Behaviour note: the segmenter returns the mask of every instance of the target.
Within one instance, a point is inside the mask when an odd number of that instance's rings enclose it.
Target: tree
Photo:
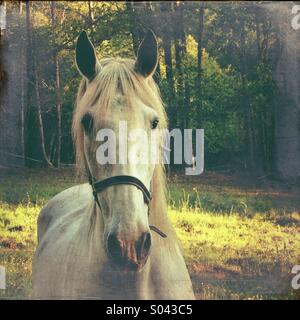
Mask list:
[[[166,68],[166,78],[168,86],[167,91],[167,95],[168,113],[171,123],[175,123],[176,119],[175,91],[174,86],[173,70],[172,57],[172,29],[170,28],[171,24],[166,23],[162,29],[162,41],[164,53],[164,61]],[[173,3],[169,2],[164,2],[166,3],[161,3],[161,12],[166,12],[172,9]]]
[[[274,163],[276,172],[279,177],[285,180],[298,183],[300,175],[300,150],[299,146],[300,128],[299,124],[300,114],[300,107],[299,92],[300,80],[299,76],[300,72],[299,63],[300,49],[299,47],[300,35],[299,31],[291,32],[290,27],[290,5],[283,3],[273,6],[263,6],[264,10],[269,13],[278,33],[277,44],[277,57],[275,66],[273,71],[278,89],[278,98],[275,105],[274,115],[275,129],[274,146],[275,150]]]
[[[56,153],[57,155],[56,160],[56,164],[58,168],[60,167],[61,159],[61,142],[62,138],[61,121],[61,95],[60,90],[61,92],[60,81],[60,72],[59,55],[58,51],[54,50],[53,56],[55,71],[55,76],[56,98],[56,114],[57,120],[56,141]],[[51,1],[50,3],[51,9],[51,22],[52,26],[53,34],[55,34],[55,1]],[[93,19],[92,14],[90,11],[90,17]],[[89,3],[89,7],[91,11],[90,5],[91,6],[90,2]],[[93,20],[91,21],[91,22],[92,24]]]
[[[6,18],[1,21],[1,51],[0,55],[1,61],[2,79],[0,85],[0,161],[0,165],[5,166],[19,167],[24,165],[24,149],[22,133],[22,76],[24,65],[24,49],[23,51],[24,40],[22,36],[24,31],[24,22],[20,14],[20,7],[18,3],[8,2],[4,3],[6,7],[1,18]]]
[[[203,69],[202,60],[203,41],[204,23],[204,6],[205,5],[201,4],[199,10],[199,15],[198,30],[197,39],[198,43],[197,48],[197,85],[198,89],[199,105],[198,107],[201,111],[203,107],[202,104],[202,71],[203,73],[202,67]],[[201,117],[197,116],[197,120],[200,126],[201,126]],[[202,114],[198,111],[198,115]]]
[[[292,83],[284,70],[284,61],[297,61],[289,56],[293,52],[283,38],[288,36],[283,30],[277,43],[275,34],[276,15],[271,19],[262,5],[253,4],[247,5],[232,3],[226,5],[202,2],[145,2],[135,3],[131,1],[121,2],[27,2],[25,13],[19,3],[14,6],[19,10],[20,19],[26,17],[26,32],[18,32],[22,37],[26,36],[23,49],[27,59],[24,82],[22,76],[18,78],[20,90],[16,90],[23,98],[16,104],[26,111],[19,123],[24,124],[25,150],[26,157],[47,163],[47,159],[58,166],[74,161],[72,140],[70,133],[72,116],[77,86],[80,80],[74,62],[74,47],[77,36],[84,28],[90,34],[99,57],[120,56],[133,58],[146,30],[151,28],[157,36],[161,57],[154,77],[160,88],[169,118],[169,128],[205,128],[206,166],[233,166],[246,169],[258,176],[274,173],[275,165],[281,167],[284,152],[292,143],[281,146],[278,138],[294,128],[293,135],[297,133],[294,123],[289,129],[284,125],[289,117],[289,110],[297,110],[293,108],[283,111],[283,106],[274,107],[274,101],[280,101],[288,107],[284,88],[292,88]],[[298,106],[293,89],[288,89],[294,102],[293,106]],[[17,35],[17,27],[9,34],[8,41]],[[296,161],[288,161],[290,167],[297,168]],[[275,75],[279,90],[276,89],[273,75]],[[282,51],[277,51],[276,43],[280,44]],[[276,57],[282,60],[276,68]],[[278,74],[285,75],[285,81],[281,80]],[[27,165],[32,165],[32,161],[28,159]],[[289,76],[295,71],[289,70]],[[13,5],[8,3],[9,10]]]

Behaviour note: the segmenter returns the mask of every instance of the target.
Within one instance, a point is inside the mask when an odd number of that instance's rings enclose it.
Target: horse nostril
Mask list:
[[[137,255],[139,258],[140,259],[144,259],[148,255],[151,245],[151,235],[148,231],[147,233],[143,233],[139,240],[136,243],[136,249]]]
[[[110,256],[114,259],[120,259],[122,256],[122,250],[121,245],[118,239],[116,234],[112,233],[108,235],[107,242],[107,250]]]
[[[146,235],[144,243],[144,249],[147,253],[147,255],[149,251],[151,246],[151,235],[149,231]]]
[[[125,242],[125,246],[123,247],[121,242],[116,233],[110,233],[107,238],[107,242],[106,247],[108,256],[116,263],[121,267],[125,266],[133,270],[137,269],[140,264],[146,261],[147,256],[148,256],[151,245],[151,234],[148,232],[142,234],[138,240],[134,242]]]

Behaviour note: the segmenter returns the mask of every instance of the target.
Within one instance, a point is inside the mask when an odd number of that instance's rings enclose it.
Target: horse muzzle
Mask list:
[[[106,247],[107,252],[108,256],[115,265],[120,268],[124,270],[139,271],[145,264],[149,255],[151,246],[151,236],[150,232],[144,232],[136,241],[132,240],[128,241],[121,238],[115,233],[110,233],[107,238]]]

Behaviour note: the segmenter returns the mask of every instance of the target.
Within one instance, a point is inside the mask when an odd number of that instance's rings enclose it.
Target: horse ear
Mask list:
[[[79,36],[77,40],[76,47],[76,62],[78,70],[81,74],[89,80],[91,80],[95,77],[97,70],[97,65],[98,63],[94,47],[90,40],[89,39],[86,32],[82,31]]]
[[[141,74],[145,77],[147,77],[153,74],[154,73],[157,66],[158,60],[158,52],[157,41],[155,36],[152,30],[149,29],[145,37],[139,47],[137,55],[137,59],[135,65],[135,71]]]

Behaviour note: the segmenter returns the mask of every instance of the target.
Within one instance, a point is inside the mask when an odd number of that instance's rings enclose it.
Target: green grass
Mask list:
[[[170,194],[169,215],[180,239],[185,257],[193,282],[197,297],[203,299],[299,299],[300,290],[293,290],[290,285],[292,277],[291,270],[294,264],[300,264],[300,218],[298,202],[298,196],[293,193],[280,190],[275,193],[251,186],[241,187],[222,180],[224,176],[211,173],[206,175],[203,183],[200,175],[197,180],[181,181],[172,178],[170,184]],[[74,178],[73,169],[59,170],[17,170],[1,176],[0,195],[0,265],[6,266],[7,280],[7,290],[0,290],[0,298],[29,298],[31,290],[31,262],[36,242],[36,219],[41,207],[55,194],[78,182]]]
[[[208,298],[219,298],[223,296],[227,298],[262,298],[266,299],[273,298],[291,298],[297,293],[290,290],[289,280],[291,268],[299,259],[300,238],[299,227],[295,226],[284,227],[277,225],[272,221],[266,220],[260,214],[250,219],[233,213],[226,215],[218,215],[207,212],[186,210],[174,210],[170,210],[170,217],[181,241],[187,263],[198,280],[205,284],[204,288],[198,287],[199,297]]]

